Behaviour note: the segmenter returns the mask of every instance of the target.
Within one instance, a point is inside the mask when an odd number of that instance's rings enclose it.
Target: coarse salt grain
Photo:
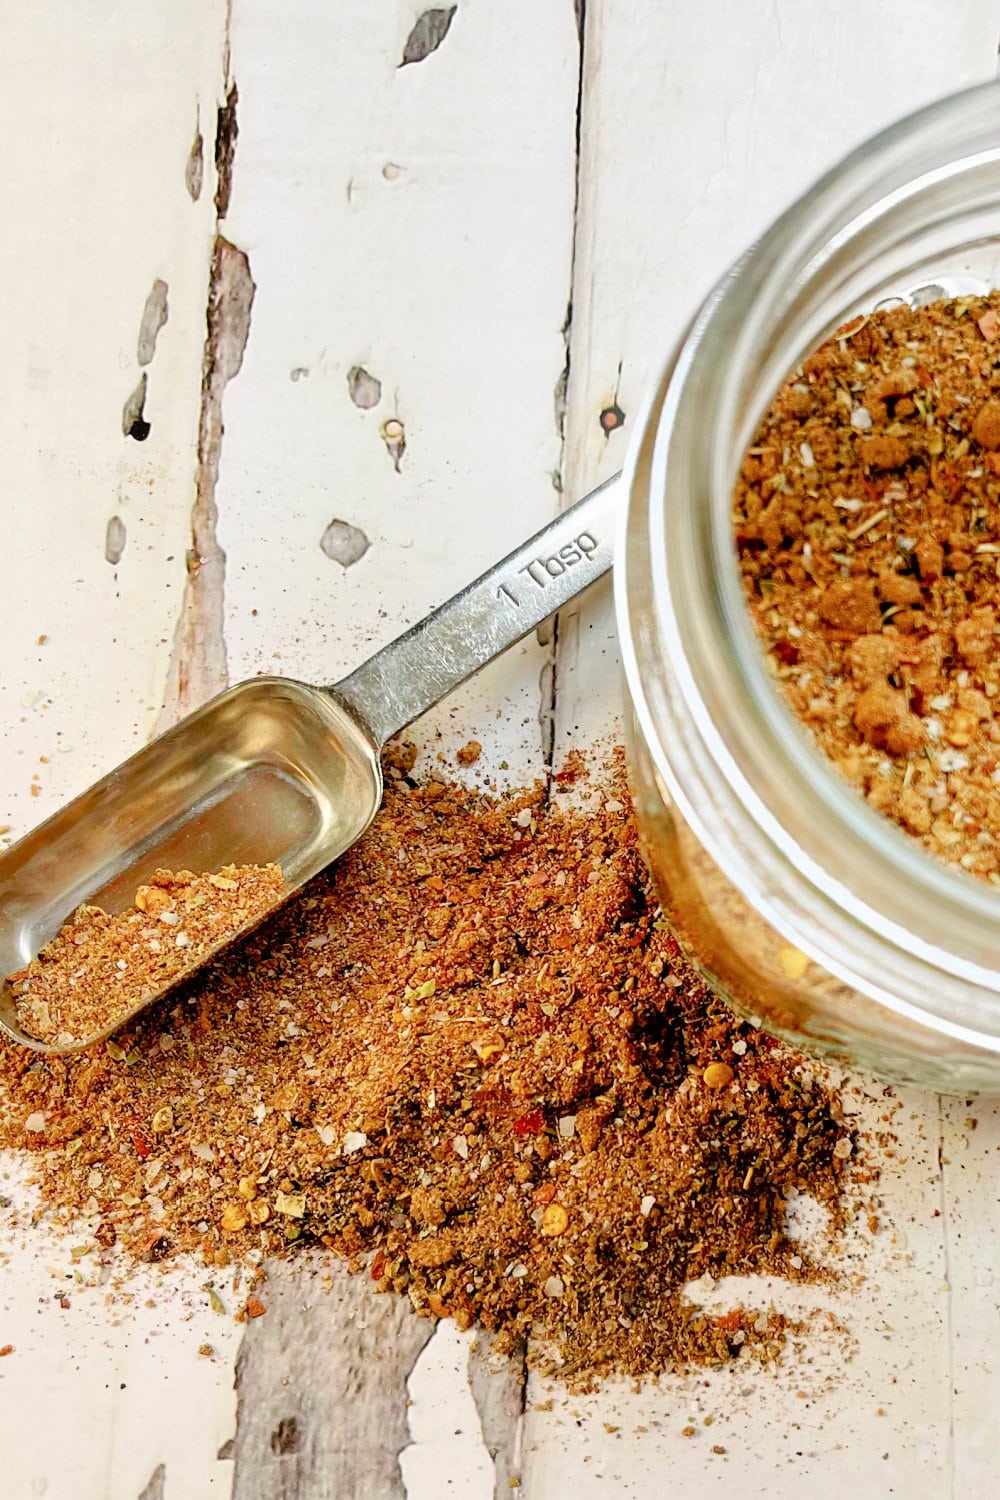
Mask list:
[[[351,1154],[364,1148],[368,1143],[368,1137],[363,1131],[348,1131],[344,1136],[342,1148],[345,1154]]]
[[[654,1195],[647,1194],[642,1197],[640,1204],[640,1214],[644,1217],[648,1217],[656,1203],[656,1199]]]

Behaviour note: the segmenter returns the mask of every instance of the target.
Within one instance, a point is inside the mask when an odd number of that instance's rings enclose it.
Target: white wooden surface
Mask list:
[[[221,543],[226,568],[199,577],[203,618],[223,618],[230,676],[273,670],[329,681],[550,513],[559,502],[617,467],[645,384],[710,281],[811,177],[870,131],[923,100],[995,72],[1000,2],[774,0],[767,8],[722,0],[586,0],[580,37],[571,0],[460,0],[438,50],[399,68],[419,7],[401,0],[273,7],[260,0],[162,0],[91,7],[14,0],[6,9],[0,71],[7,229],[0,248],[0,431],[8,580],[0,607],[3,809],[12,837],[127,752],[177,696],[167,677],[176,637],[191,681],[220,658],[180,616],[195,495],[207,284],[217,234],[245,255],[256,289],[243,367],[224,391],[216,525],[203,504],[197,519],[203,553]],[[355,1282],[308,1280],[301,1265],[274,1272],[268,1315],[243,1329],[209,1309],[203,1271],[137,1284],[126,1302],[74,1281],[67,1245],[45,1231],[0,1232],[0,1345],[0,1437],[4,1500],[200,1500],[207,1496],[423,1500],[508,1494],[511,1475],[529,1499],[674,1495],[976,1497],[995,1490],[994,1416],[999,1394],[1000,1118],[994,1106],[911,1094],[892,1105],[897,1154],[885,1158],[879,1233],[859,1227],[847,1255],[858,1284],[835,1296],[771,1289],[788,1306],[835,1309],[849,1335],[816,1334],[800,1362],[767,1379],[730,1371],[573,1399],[531,1380],[522,1399],[517,1362],[492,1376],[487,1354],[444,1323],[429,1338]],[[523,647],[417,728],[428,768],[474,733],[487,750],[477,775],[519,778],[544,771],[555,709],[555,753],[615,729],[617,682],[611,618],[600,593],[561,621],[554,673],[552,638]],[[240,97],[231,207],[221,223],[213,207],[215,113],[235,79]],[[149,365],[137,365],[142,310],[156,278],[167,282],[169,314]],[[369,550],[346,569],[319,546],[334,519],[363,532]],[[122,436],[122,410],[145,368],[147,439]],[[858,1083],[851,1104],[872,1128],[889,1105]],[[288,1415],[313,1426],[306,1445],[272,1440]],[[117,515],[126,529],[120,561],[105,560],[107,523]],[[204,135],[205,186],[192,202],[190,153]],[[600,413],[617,405],[626,421],[608,437]],[[564,428],[556,394],[569,364]]]

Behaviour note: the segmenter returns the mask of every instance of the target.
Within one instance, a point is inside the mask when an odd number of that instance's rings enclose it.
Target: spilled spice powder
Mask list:
[[[640,1375],[685,1362],[774,1357],[784,1334],[781,1317],[750,1308],[710,1317],[683,1299],[683,1284],[702,1275],[770,1271],[798,1280],[825,1276],[785,1234],[786,1200],[798,1191],[827,1206],[833,1237],[845,1222],[844,1192],[855,1146],[835,1096],[794,1053],[730,1015],[685,964],[660,915],[640,856],[620,760],[601,782],[588,811],[559,808],[580,768],[566,770],[549,805],[541,787],[499,800],[439,782],[414,787],[395,760],[383,809],[363,841],[253,936],[131,1027],[121,1046],[65,1058],[38,1057],[11,1046],[0,1051],[0,1142],[33,1155],[42,1211],[107,1257],[158,1259],[193,1250],[214,1266],[328,1246],[383,1290],[406,1294],[420,1313],[498,1330],[502,1347],[533,1333],[568,1379],[614,1370]]]
[[[99,1035],[124,1020],[143,999],[182,979],[216,948],[273,909],[282,897],[284,882],[278,866],[228,866],[216,873],[158,870],[148,884],[138,888],[133,906],[112,916],[95,905],[83,905],[26,967],[9,976],[21,1027],[40,1041],[68,1045]]]
[[[934,854],[1000,884],[1000,650],[1000,292],[909,307],[904,305],[855,319],[811,356],[780,391],[761,423],[742,466],[733,509],[737,543],[753,620],[783,694],[819,747],[868,801]]]

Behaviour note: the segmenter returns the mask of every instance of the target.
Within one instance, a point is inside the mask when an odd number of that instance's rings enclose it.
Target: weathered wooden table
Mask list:
[[[5,148],[0,283],[0,455],[6,572],[2,608],[3,819],[12,838],[225,681],[266,670],[329,681],[618,464],[642,393],[672,339],[717,274],[817,172],[884,122],[933,96],[995,73],[1000,3],[927,0],[774,0],[767,6],[708,0],[469,0],[424,14],[403,0],[271,5],[252,0],[106,0],[99,6],[14,0],[4,8],[0,103]],[[994,1106],[911,1094],[897,1114],[898,1154],[885,1160],[883,1226],[852,1249],[857,1285],[836,1295],[771,1288],[783,1306],[833,1309],[851,1335],[816,1339],[778,1375],[722,1372],[571,1399],[509,1365],[493,1374],[488,1350],[337,1273],[324,1280],[301,1263],[271,1272],[265,1316],[243,1327],[211,1309],[197,1268],[166,1281],[154,1270],[108,1304],[43,1224],[17,1234],[2,1228],[0,1401],[3,1500],[197,1500],[232,1494],[240,1500],[470,1500],[520,1491],[534,1500],[660,1495],[976,1497],[996,1492],[1000,1118]],[[617,722],[615,635],[606,591],[488,672],[416,730],[431,754],[475,735],[514,781]],[[853,1107],[874,1120],[879,1090],[860,1084]],[[3,1194],[28,1201],[13,1163]]]

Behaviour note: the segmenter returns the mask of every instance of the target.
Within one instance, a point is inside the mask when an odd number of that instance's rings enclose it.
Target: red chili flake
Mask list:
[[[744,1316],[742,1310],[738,1309],[734,1309],[716,1319],[716,1326],[723,1331],[730,1332],[738,1330],[742,1325]]]
[[[13,1353],[15,1347],[11,1344],[4,1344],[0,1349],[0,1357],[5,1357]]]
[[[774,653],[783,664],[790,666],[798,663],[800,656],[800,649],[788,639],[781,639],[773,647]]]
[[[924,366],[920,365],[916,367],[916,375],[922,388],[929,388],[933,383],[933,378],[928,370]]]
[[[371,1264],[370,1275],[372,1280],[377,1282],[381,1280],[385,1273],[387,1262],[387,1257],[384,1252],[380,1251],[375,1254]]]
[[[124,1116],[124,1122],[138,1156],[144,1159],[152,1155],[152,1149],[137,1117],[133,1114]]]
[[[548,1205],[552,1200],[556,1193],[556,1184],[553,1182],[547,1182],[539,1186],[532,1195],[532,1200],[535,1205],[543,1207]]]
[[[579,772],[575,766],[567,766],[554,774],[553,780],[560,785],[568,785],[573,783],[577,780]]]
[[[541,1108],[534,1108],[513,1121],[513,1129],[516,1134],[523,1135],[539,1134],[543,1131],[545,1122],[544,1113]]]
[[[266,1307],[260,1300],[255,1297],[251,1297],[247,1300],[245,1311],[247,1318],[254,1319],[264,1315],[266,1311]]]

